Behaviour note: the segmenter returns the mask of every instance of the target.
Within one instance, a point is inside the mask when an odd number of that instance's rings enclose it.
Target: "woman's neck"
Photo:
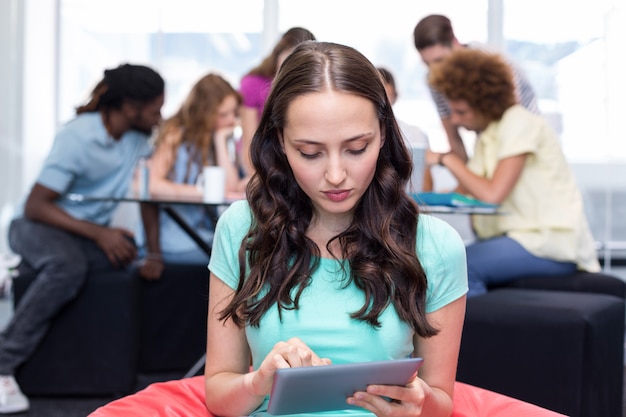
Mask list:
[[[320,251],[322,257],[333,257],[341,258],[342,252],[339,240],[334,240],[328,248],[328,243],[336,236],[345,231],[350,225],[351,219],[344,216],[341,217],[325,218],[314,217],[307,231],[307,236],[316,243]]]

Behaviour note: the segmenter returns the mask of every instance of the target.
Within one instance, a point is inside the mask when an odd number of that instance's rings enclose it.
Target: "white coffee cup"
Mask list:
[[[215,204],[224,202],[225,198],[225,172],[223,168],[218,166],[204,166],[202,173],[203,202]]]

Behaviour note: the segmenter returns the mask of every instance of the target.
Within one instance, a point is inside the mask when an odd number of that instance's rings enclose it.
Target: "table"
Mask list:
[[[184,197],[164,196],[156,194],[141,196],[137,194],[133,194],[123,197],[95,196],[89,196],[81,194],[72,193],[64,196],[67,200],[77,203],[91,201],[103,201],[143,203],[156,204],[185,231],[204,252],[210,257],[212,249],[210,245],[199,236],[193,229],[179,214],[173,206],[178,204],[189,205],[201,205],[213,208],[212,214],[215,225],[219,216],[218,209],[231,205],[235,200],[226,200],[222,203],[204,203],[201,196],[195,197]],[[455,214],[470,215],[475,214],[488,215],[503,214],[497,207],[457,206],[429,205],[419,205],[420,212],[426,214]]]
[[[505,214],[496,207],[486,207],[464,206],[441,206],[419,205],[420,213],[425,214],[454,214],[477,215],[496,215]]]
[[[155,194],[144,196],[133,194],[123,197],[97,196],[89,196],[81,194],[72,193],[62,196],[67,200],[78,203],[82,202],[95,201],[129,202],[153,204],[157,205],[184,230],[205,253],[210,257],[212,249],[210,245],[199,236],[195,231],[180,215],[173,206],[178,204],[189,205],[200,205],[213,208],[212,214],[215,225],[219,216],[218,212],[220,208],[228,206],[237,200],[226,200],[222,203],[209,203],[203,202],[201,196],[195,197],[184,197],[162,196]]]
[[[475,235],[470,222],[467,216],[472,215],[506,215],[506,212],[495,206],[488,207],[482,206],[460,205],[456,206],[438,205],[431,205],[419,204],[420,213],[433,215],[445,221],[453,227],[459,234],[466,245],[475,241]]]

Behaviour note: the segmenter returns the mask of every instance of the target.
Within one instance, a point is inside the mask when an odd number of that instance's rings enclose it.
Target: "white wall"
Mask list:
[[[19,202],[30,187],[51,145],[55,129],[56,71],[56,45],[57,1],[43,0],[2,0],[0,4],[0,62],[7,63],[0,66],[0,91],[7,92],[0,95],[0,254],[8,251],[7,235],[8,227],[16,202]]]
[[[19,0],[6,0],[0,2],[0,62],[6,63],[0,66],[0,91],[4,92],[0,97],[0,241],[0,253],[7,251],[6,237],[6,228],[11,215],[12,204],[19,195],[22,189],[21,162],[21,147],[20,143],[21,131],[21,91],[22,81],[21,70],[23,66],[22,47],[22,27],[24,3]]]

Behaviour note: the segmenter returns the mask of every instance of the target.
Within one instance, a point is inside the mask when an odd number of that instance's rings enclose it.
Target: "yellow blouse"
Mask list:
[[[531,113],[518,104],[507,110],[499,121],[491,123],[477,138],[474,155],[468,163],[469,170],[481,176],[491,179],[498,162],[502,159],[527,153],[525,164],[519,179],[501,207],[502,215],[473,215],[472,222],[477,236],[482,239],[505,235],[515,240],[535,256],[562,261],[575,262],[579,269],[594,272],[600,270],[593,239],[585,215],[582,198],[572,172],[562,152],[558,139],[552,129],[542,117]]]

